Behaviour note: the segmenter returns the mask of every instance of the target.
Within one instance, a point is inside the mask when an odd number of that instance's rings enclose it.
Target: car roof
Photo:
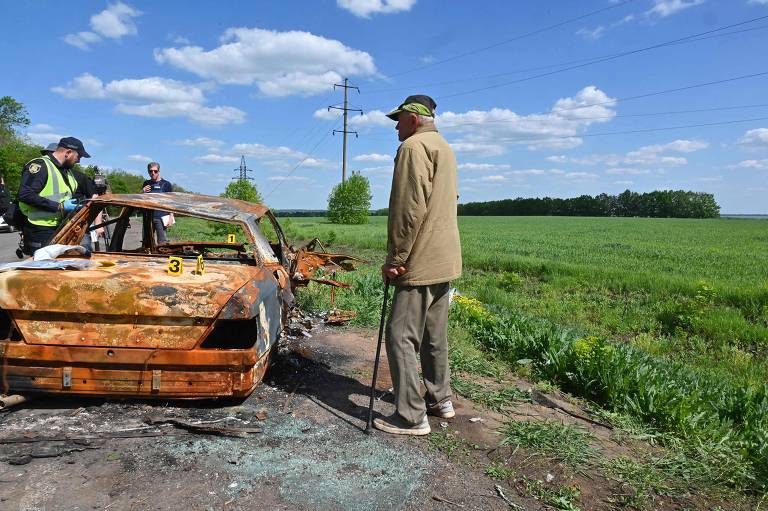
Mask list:
[[[262,217],[269,211],[268,207],[262,204],[246,202],[242,200],[179,192],[169,192],[165,193],[113,194],[106,194],[90,200],[94,203],[135,207],[139,208],[158,209],[166,211],[194,216],[227,221],[238,220],[254,220]]]

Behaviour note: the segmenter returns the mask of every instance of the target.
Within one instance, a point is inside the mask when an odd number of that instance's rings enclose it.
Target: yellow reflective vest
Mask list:
[[[67,173],[67,180],[65,180],[58,168],[53,162],[48,155],[39,158],[35,158],[43,160],[48,172],[48,177],[45,185],[39,194],[42,197],[55,202],[61,203],[72,197],[73,192],[77,189],[77,181],[72,173]],[[47,227],[56,227],[60,219],[60,215],[58,211],[52,211],[44,210],[23,202],[19,202],[19,207],[23,213],[28,217],[29,222],[35,225]]]

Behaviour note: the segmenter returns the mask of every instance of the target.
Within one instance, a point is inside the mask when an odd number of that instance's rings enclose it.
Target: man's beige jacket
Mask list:
[[[406,266],[407,273],[394,280],[394,284],[400,286],[418,286],[445,282],[458,278],[461,274],[462,261],[457,219],[457,166],[454,153],[444,138],[431,125],[421,127],[400,145],[396,157],[389,204],[388,229],[388,247],[387,264]]]

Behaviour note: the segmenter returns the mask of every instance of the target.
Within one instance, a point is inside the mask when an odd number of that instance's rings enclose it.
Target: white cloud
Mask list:
[[[599,178],[598,174],[586,172],[566,172],[562,177],[567,179],[574,180],[590,180]]]
[[[611,168],[606,170],[606,174],[615,174],[624,175],[628,174],[635,175],[643,175],[652,173],[649,169],[642,169],[632,168],[619,167],[615,168]]]
[[[709,143],[703,141],[679,139],[666,144],[644,146],[639,150],[642,151],[657,153],[666,152],[670,152],[689,153],[698,151],[708,147]]]
[[[185,117],[198,124],[209,126],[220,126],[228,124],[242,124],[245,120],[245,113],[236,108],[226,106],[206,107],[196,103],[186,102],[184,103],[155,103],[139,105],[118,104],[115,109],[122,113],[139,116],[159,118],[172,117]]]
[[[749,169],[768,170],[768,159],[764,159],[758,160],[753,159],[751,160],[746,160],[742,161],[737,164],[731,166],[728,168],[744,168]]]
[[[484,176],[480,178],[480,181],[485,182],[503,182],[508,181],[508,178],[502,175],[490,175],[488,176]]]
[[[168,64],[222,84],[248,85],[255,84],[263,94],[274,96],[283,96],[295,94],[309,95],[329,90],[331,86],[343,76],[364,76],[376,74],[376,70],[373,59],[368,53],[350,48],[338,41],[301,31],[291,31],[281,32],[256,28],[231,28],[226,30],[220,40],[221,45],[209,51],[197,46],[188,46],[155,50],[155,60],[161,64]]]
[[[208,164],[234,163],[238,163],[240,160],[240,158],[235,156],[229,156],[211,153],[209,154],[203,155],[195,158],[195,160]]]
[[[458,165],[458,170],[481,171],[498,171],[511,169],[509,164],[500,164],[478,163],[463,163]]]
[[[142,12],[122,2],[118,1],[90,18],[91,31],[83,31],[65,36],[64,41],[83,50],[89,49],[90,45],[97,43],[103,38],[118,40],[127,35],[136,35],[138,31],[133,18],[141,16]]]
[[[268,146],[257,143],[240,143],[234,145],[231,152],[238,154],[242,154],[246,156],[252,156],[258,158],[273,158],[277,157],[302,159],[307,156],[303,153],[284,146]]]
[[[318,159],[310,157],[305,157],[301,162],[301,167],[316,168],[336,168],[338,163],[323,159]]]
[[[557,163],[571,163],[581,165],[606,165],[612,167],[622,165],[629,168],[617,169],[610,173],[631,173],[632,168],[639,166],[647,166],[666,167],[687,165],[688,161],[685,157],[668,155],[668,153],[690,153],[702,150],[710,146],[706,141],[679,139],[668,143],[643,146],[636,150],[628,152],[624,155],[610,154],[598,155],[590,155],[578,158],[571,158],[563,155],[549,156],[545,160]]]
[[[185,139],[177,142],[178,144],[187,146],[196,147],[204,147],[210,150],[215,150],[219,148],[224,145],[223,141],[206,137],[197,137],[195,138]]]
[[[635,151],[628,152],[622,161],[628,165],[662,166],[660,167],[686,165],[688,162],[686,158],[678,156],[670,156],[661,154],[667,152],[688,153],[698,151],[708,147],[709,143],[693,140],[676,140],[667,144],[661,144],[644,146]]]
[[[404,11],[409,11],[415,4],[417,0],[337,0],[337,5],[341,8],[347,10],[358,17],[364,18],[368,18],[373,14],[389,14]]]
[[[142,12],[122,2],[118,1],[117,3],[111,5],[103,11],[91,17],[90,24],[93,31],[104,37],[116,39],[119,39],[127,35],[137,35],[137,28],[132,18],[140,16]]]
[[[349,120],[349,124],[356,127],[387,127],[394,130],[396,123],[390,119],[386,117],[385,112],[378,110],[373,110],[358,116],[354,116]]]
[[[654,6],[644,14],[648,16],[657,16],[663,18],[677,13],[692,7],[703,4],[706,0],[654,0]]]
[[[439,115],[436,121],[441,130],[460,133],[464,136],[452,144],[457,151],[484,145],[492,145],[495,149],[488,155],[496,155],[504,152],[504,145],[525,144],[532,150],[549,148],[566,149],[576,147],[582,143],[582,139],[578,136],[594,123],[610,122],[616,114],[612,108],[615,103],[613,99],[595,86],[583,87],[575,96],[558,99],[549,113],[520,115],[508,109],[494,108],[487,111],[474,110],[462,113],[446,112]]]
[[[85,99],[104,98],[105,94],[102,81],[98,78],[88,73],[85,73],[71,80],[66,86],[62,87],[57,86],[50,89],[52,91],[70,99]]]
[[[175,44],[184,45],[190,45],[191,41],[187,38],[182,36],[178,36],[174,38],[173,38],[172,42]]]
[[[270,181],[281,181],[306,182],[310,182],[311,180],[310,178],[302,176],[271,176],[267,178]]]
[[[54,129],[53,126],[47,124],[41,123],[40,124],[36,124],[32,125],[29,129],[35,131],[49,131]]]
[[[504,146],[497,144],[470,142],[458,142],[450,144],[454,151],[462,153],[469,153],[476,154],[487,157],[497,156],[503,154],[505,150]]]
[[[576,32],[576,34],[588,40],[597,40],[601,38],[605,31],[605,26],[604,28],[602,25],[590,30],[585,27],[583,27]]]
[[[237,108],[226,106],[209,107],[204,105],[205,98],[202,86],[189,84],[175,80],[157,77],[138,79],[113,80],[105,85],[100,79],[88,73],[84,73],[62,87],[52,87],[52,91],[70,99],[107,99],[117,102],[116,110],[122,113],[139,116],[160,118],[169,117],[184,117],[199,124],[211,126],[242,123],[245,119],[245,113]]]
[[[60,134],[55,132],[49,132],[27,132],[27,137],[34,143],[42,146],[46,146],[53,142],[58,142],[64,136]]]
[[[362,168],[356,171],[361,173],[372,174],[388,174],[386,175],[392,174],[393,170],[393,166],[384,166],[370,167]]]
[[[566,173],[562,170],[556,169],[540,169],[532,168],[534,169],[516,170],[504,173],[507,175],[524,176],[558,175],[562,175]]]
[[[768,0],[749,0],[748,4],[755,4],[764,5],[768,5]]]
[[[375,153],[371,153],[369,154],[364,154],[353,157],[353,161],[383,162],[385,161],[389,162],[394,160],[394,156],[390,155]]]
[[[737,141],[738,144],[756,148],[768,148],[768,128],[760,128],[749,130],[741,137]]]
[[[148,162],[146,163],[153,161],[153,158],[144,155],[138,154],[133,154],[135,155],[130,155],[127,157],[129,160],[143,162]]]
[[[322,108],[317,110],[313,113],[313,117],[324,120],[332,120],[337,118],[341,116],[341,111],[336,109]]]
[[[105,95],[117,101],[164,103],[186,102],[199,103],[204,102],[204,95],[200,87],[174,80],[156,77],[151,77],[140,79],[126,79],[109,82],[104,88]]]
[[[82,50],[89,50],[91,45],[97,42],[101,41],[101,37],[92,32],[86,31],[82,31],[75,34],[69,34],[65,35],[64,40],[65,42]]]

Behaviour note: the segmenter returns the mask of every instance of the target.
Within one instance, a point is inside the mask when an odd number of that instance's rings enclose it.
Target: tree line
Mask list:
[[[472,202],[458,205],[458,214],[466,216],[582,216],[605,217],[645,217],[668,218],[717,218],[720,214],[720,206],[715,202],[714,194],[680,190],[661,190],[644,193],[639,193],[627,190],[617,195],[600,194],[595,196],[583,195],[573,198],[520,198],[481,202]]]

